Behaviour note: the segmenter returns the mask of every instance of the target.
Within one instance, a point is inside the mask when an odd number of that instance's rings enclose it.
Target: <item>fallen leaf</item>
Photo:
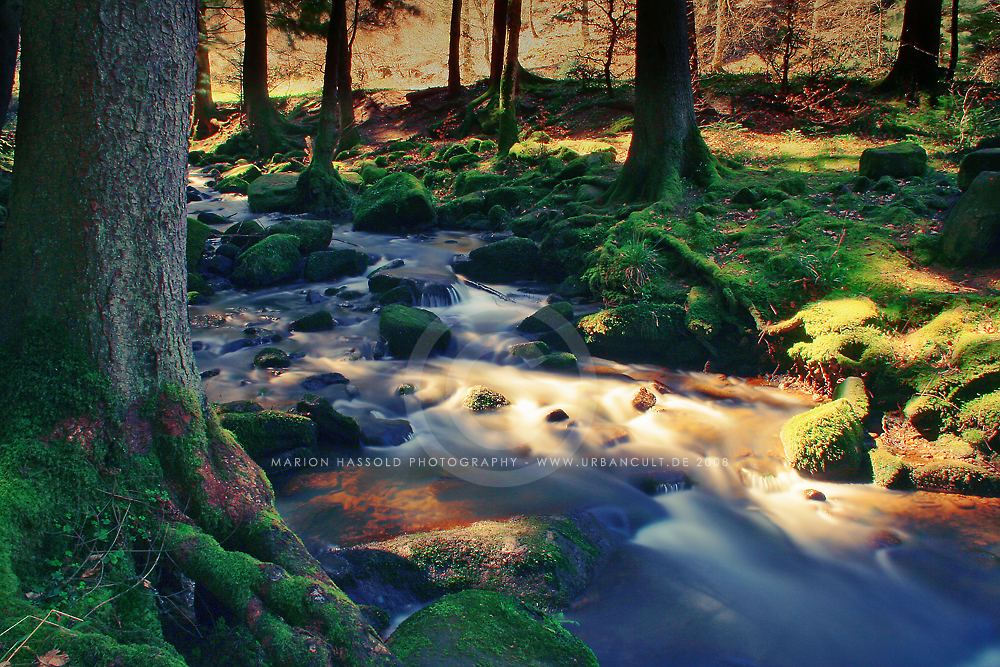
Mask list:
[[[69,656],[66,654],[54,648],[38,658],[38,667],[63,667],[69,660]]]

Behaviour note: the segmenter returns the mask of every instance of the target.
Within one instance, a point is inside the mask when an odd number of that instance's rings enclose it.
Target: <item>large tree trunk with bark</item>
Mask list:
[[[449,40],[448,76],[447,97],[456,98],[462,91],[461,78],[461,68],[460,53],[462,30],[462,0],[452,0],[452,5]]]
[[[19,40],[21,5],[21,0],[0,0],[0,128],[5,123],[12,95],[14,81]]]
[[[192,356],[186,315],[185,218],[186,155],[197,36],[196,2],[147,0],[34,0],[25,6],[20,117],[17,132],[13,202],[0,256],[0,476],[0,626],[7,628],[29,614],[41,618],[49,607],[89,619],[65,634],[40,625],[30,648],[39,653],[56,646],[67,651],[74,665],[155,664],[182,667],[185,659],[164,637],[158,603],[170,597],[170,573],[180,573],[248,634],[273,666],[397,665],[355,609],[277,516],[270,484],[206,405]],[[69,582],[53,593],[53,575],[68,573]],[[107,515],[116,518],[110,530],[98,531]]]
[[[878,92],[895,93],[910,93],[935,87],[939,80],[938,58],[940,49],[943,0],[906,0],[900,46],[895,63],[886,78],[875,87]]]
[[[359,132],[355,122],[353,100],[353,89],[351,73],[352,59],[351,46],[348,41],[347,32],[346,0],[334,0],[331,21],[337,24],[339,34],[338,39],[339,50],[338,57],[338,98],[340,114],[340,134],[338,144],[338,150],[345,150],[360,144],[361,140]]]
[[[680,177],[687,177],[702,185],[707,184],[718,178],[718,164],[702,138],[695,118],[688,60],[686,31],[678,28],[685,25],[685,0],[638,0],[636,19],[636,49],[635,114],[632,139],[627,158],[619,177],[609,194],[610,201],[641,201],[674,200],[680,197]]]
[[[956,73],[959,56],[959,0],[952,0],[950,28],[950,48],[949,61],[947,73],[947,79],[949,82],[953,81]]]
[[[212,95],[211,76],[208,43],[209,37],[206,22],[206,6],[204,0],[201,1],[198,19],[198,28],[199,32],[196,56],[196,73],[194,99],[193,130],[193,139],[203,139],[213,135],[219,127],[211,122],[215,114],[215,107]]]
[[[518,134],[515,107],[514,96],[519,68],[518,57],[522,5],[520,0],[508,0],[507,25],[507,48],[502,80],[500,86],[498,146],[498,154],[502,156],[507,154],[511,146],[516,143]]]
[[[488,97],[498,92],[503,71],[506,29],[508,9],[508,0],[494,0],[493,24],[490,57],[490,67],[489,90]]]

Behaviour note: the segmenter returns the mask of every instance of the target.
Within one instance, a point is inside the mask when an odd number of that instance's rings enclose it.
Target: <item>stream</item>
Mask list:
[[[544,304],[552,286],[489,285],[490,291],[466,284],[449,269],[450,259],[485,242],[458,231],[404,238],[352,232],[347,221],[335,228],[333,247],[354,247],[379,258],[368,270],[402,259],[393,272],[443,285],[422,304],[449,325],[454,337],[446,354],[399,359],[381,355],[377,314],[327,292],[331,287],[367,292],[365,275],[322,283],[297,283],[252,291],[222,290],[206,305],[189,307],[196,358],[210,402],[252,399],[267,407],[288,409],[308,391],[326,397],[338,411],[358,419],[370,443],[359,453],[272,461],[270,472],[283,518],[312,547],[348,546],[392,536],[526,514],[540,515],[587,509],[622,539],[587,591],[563,614],[564,626],[593,649],[602,667],[635,666],[845,667],[890,666],[998,667],[1000,661],[1000,506],[995,499],[888,491],[869,485],[823,483],[798,477],[781,462],[778,433],[785,420],[811,406],[800,397],[756,381],[592,358],[580,339],[564,341],[580,360],[576,372],[544,370],[508,352],[510,345],[526,341],[513,327]],[[188,213],[215,212],[235,221],[254,217],[267,226],[283,216],[249,214],[244,196],[220,195],[206,186],[207,176],[193,170],[189,181],[206,199],[188,204]],[[255,347],[237,347],[248,325],[282,335],[275,345],[295,358],[289,369],[254,369]],[[473,413],[461,405],[467,390],[481,384],[503,394],[511,404],[496,412]],[[324,307],[338,323],[334,331],[289,333],[289,322]],[[640,386],[651,390],[657,405],[642,413],[631,402]],[[308,390],[301,383],[335,372],[347,380]],[[403,384],[414,385],[415,393],[400,395]]]

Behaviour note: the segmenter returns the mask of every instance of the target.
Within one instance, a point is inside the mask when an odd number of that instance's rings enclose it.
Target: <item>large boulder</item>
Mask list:
[[[378,233],[408,233],[435,223],[436,212],[432,202],[431,192],[412,174],[400,172],[387,175],[364,193],[359,201],[354,218],[354,230],[359,231],[366,231]]]
[[[860,470],[864,449],[863,444],[864,432],[862,421],[867,415],[869,406],[867,394],[862,380],[856,376],[844,380],[836,390],[833,400],[792,418],[783,426],[780,435],[786,458],[791,466],[800,473],[819,479],[848,480],[855,478]]]
[[[251,289],[272,285],[291,278],[297,274],[300,260],[299,238],[288,234],[276,234],[266,238],[243,252],[237,258],[237,263],[231,277],[234,283]]]
[[[554,620],[504,595],[487,591],[464,591],[445,596],[406,619],[389,638],[387,646],[405,667],[597,667],[598,663],[591,650]]]
[[[379,320],[379,333],[386,341],[390,354],[398,358],[410,357],[421,341],[419,352],[428,353],[433,350],[440,351],[447,349],[451,339],[451,331],[435,314],[429,311],[397,304],[393,304],[382,308]]]
[[[941,255],[946,261],[960,265],[985,263],[1000,264],[1000,172],[983,171],[976,177],[945,220],[941,235]]]
[[[704,364],[704,351],[700,344],[686,333],[686,312],[684,306],[673,304],[657,305],[644,303],[627,305],[603,310],[580,319],[576,325],[576,330],[592,354],[614,359],[655,359],[664,361],[676,366],[690,366]]]
[[[187,218],[187,225],[186,248],[186,261],[188,270],[192,270],[196,267],[203,252],[208,239],[212,234],[212,230],[208,225],[193,218]]]
[[[347,276],[361,275],[370,263],[370,257],[365,253],[351,249],[335,249],[316,252],[309,255],[305,271],[306,279],[312,282],[334,280]]]
[[[266,233],[261,224],[256,220],[249,219],[237,222],[228,227],[223,233],[222,239],[223,243],[229,243],[234,245],[241,249],[245,249],[263,239]]]
[[[299,250],[304,255],[327,249],[332,240],[333,226],[331,222],[324,220],[313,220],[294,219],[279,222],[267,228],[266,232],[268,236],[276,234],[290,234],[300,239]]]
[[[540,251],[534,242],[529,239],[520,237],[511,237],[477,248],[466,257],[459,255],[453,266],[454,270],[474,280],[486,282],[503,283],[532,278],[538,274],[542,259]]]
[[[249,184],[248,193],[248,201],[250,210],[255,213],[270,212],[301,212],[300,197],[297,187],[298,173],[273,173],[263,175]]]
[[[310,448],[316,445],[317,426],[307,417],[274,410],[236,413],[230,412],[219,415],[222,427],[232,432],[249,456],[257,460],[262,460],[280,452],[302,448]]]
[[[977,150],[965,156],[961,163],[957,179],[957,185],[965,192],[978,175],[985,171],[1000,172],[1000,148],[991,148],[989,149]]]
[[[324,446],[336,449],[353,450],[360,448],[361,442],[361,430],[356,420],[340,413],[333,408],[331,403],[324,397],[311,393],[305,395],[296,405],[297,412],[311,419],[316,425],[318,442]]]
[[[351,198],[344,180],[338,171],[333,169],[324,171],[310,167],[305,170],[297,180],[298,202],[303,210],[321,216],[345,216],[350,212]]]
[[[903,142],[878,148],[867,148],[861,155],[859,166],[859,174],[877,182],[883,175],[901,179],[916,176],[923,176],[927,168],[927,155],[925,149],[918,144],[911,142]]]

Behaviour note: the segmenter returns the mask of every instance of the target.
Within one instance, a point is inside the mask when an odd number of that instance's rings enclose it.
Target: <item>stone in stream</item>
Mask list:
[[[650,390],[645,387],[640,387],[632,398],[631,403],[634,408],[640,412],[645,412],[652,408],[657,403],[657,398]]]
[[[333,250],[324,250],[310,254],[306,264],[305,273],[306,279],[311,282],[336,280],[342,277],[360,275],[366,269],[370,262],[369,256],[365,253],[351,249],[335,249]]]
[[[281,212],[292,213],[301,212],[300,198],[297,186],[299,173],[273,173],[263,175],[249,184],[248,193],[248,202],[250,210],[255,213],[270,212]]]
[[[598,667],[598,662],[592,651],[553,619],[504,595],[487,591],[469,590],[445,596],[406,619],[389,638],[386,645],[406,667]]]
[[[571,303],[564,301],[560,301],[543,307],[523,320],[516,326],[516,330],[521,333],[534,334],[544,334],[557,331],[569,323],[573,316],[573,309]]]
[[[267,347],[259,351],[255,356],[253,362],[254,366],[260,368],[286,368],[290,366],[291,360],[290,356],[279,348]]]
[[[275,234],[266,238],[238,255],[236,266],[232,274],[233,283],[251,289],[272,285],[293,278],[298,274],[301,257],[299,250],[299,238],[288,234]]]
[[[862,379],[850,376],[841,383],[834,394],[834,400],[792,418],[782,427],[780,434],[786,458],[791,466],[802,474],[819,479],[852,480],[858,475],[862,458],[864,431],[861,421],[868,415],[869,403],[868,398]]]
[[[312,391],[336,384],[349,384],[350,380],[340,373],[331,372],[308,377],[300,383],[303,388]]]
[[[260,461],[280,452],[303,448],[310,449],[316,446],[316,426],[309,418],[274,410],[264,410],[256,412],[227,412],[220,415],[221,426],[234,434],[243,448],[251,458]]]
[[[473,280],[491,283],[506,283],[534,278],[538,275],[542,264],[542,256],[536,244],[530,239],[519,237],[511,237],[475,249],[466,256],[459,255],[454,259],[453,268],[456,273],[462,274]]]
[[[463,402],[463,406],[474,412],[491,411],[509,405],[509,401],[500,393],[481,385],[476,385],[469,389]]]
[[[320,310],[293,321],[288,328],[293,331],[309,332],[326,331],[334,329],[335,325],[332,315],[329,311],[324,310]]]
[[[245,330],[243,337],[226,343],[220,347],[220,355],[230,353],[241,349],[276,343],[282,340],[282,336],[276,332],[266,329],[253,328]]]
[[[306,255],[327,249],[332,240],[333,224],[326,220],[312,220],[296,219],[277,222],[265,230],[266,235],[283,234],[289,234],[299,239],[299,250],[301,254]]]
[[[381,311],[379,319],[379,333],[386,342],[390,353],[397,358],[409,357],[416,350],[422,354],[446,350],[451,340],[451,330],[433,313],[426,310],[395,304],[384,307]],[[416,349],[419,342],[420,350]]]
[[[405,419],[381,419],[370,415],[359,420],[362,441],[368,446],[375,447],[393,447],[401,445],[410,439],[413,435],[412,425]]]
[[[186,259],[188,270],[192,270],[196,267],[201,256],[205,249],[206,241],[214,234],[213,230],[204,223],[192,218],[187,218],[187,225],[186,248]]]
[[[223,233],[222,239],[223,243],[231,244],[242,250],[246,249],[263,239],[265,235],[265,231],[261,224],[256,220],[250,219],[237,222],[228,227]]]
[[[436,212],[432,203],[432,194],[415,176],[404,172],[396,172],[384,177],[363,193],[355,211],[353,227],[355,231],[365,231],[377,233],[409,233],[433,224],[436,220]]]
[[[326,398],[313,394],[307,394],[296,404],[296,410],[299,414],[307,416],[317,425],[317,440],[320,445],[337,449],[359,449],[361,442],[361,432],[357,420],[342,414],[335,410]]]

